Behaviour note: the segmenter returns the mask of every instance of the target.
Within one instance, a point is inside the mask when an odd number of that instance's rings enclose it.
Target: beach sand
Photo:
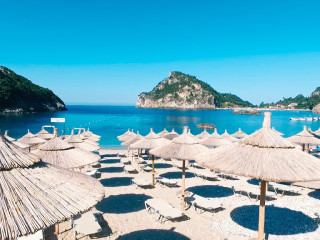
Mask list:
[[[259,195],[259,187],[255,181],[250,181],[246,178],[238,177],[231,179],[220,178],[216,181],[208,181],[194,176],[192,166],[186,172],[186,189],[201,196],[216,199],[218,205],[222,204],[222,208],[213,213],[205,212],[201,214],[195,211],[193,206],[184,212],[188,218],[177,222],[166,221],[163,225],[157,221],[155,214],[150,214],[146,211],[144,201],[150,198],[161,198],[180,210],[180,202],[176,194],[181,188],[170,188],[156,184],[156,188],[146,189],[138,188],[130,183],[132,178],[143,178],[151,182],[152,174],[142,171],[137,174],[127,174],[123,172],[123,166],[118,157],[112,155],[119,153],[127,153],[127,150],[111,149],[103,149],[99,152],[102,157],[100,170],[101,174],[100,181],[105,187],[105,199],[96,206],[92,211],[98,214],[99,220],[103,225],[103,232],[93,238],[114,240],[129,239],[141,240],[162,239],[209,239],[213,240],[228,239],[240,240],[257,237],[258,213],[258,207],[259,201],[250,200],[244,192],[242,196],[233,195],[232,186],[236,191],[243,190]],[[266,203],[266,233],[269,240],[292,239],[320,239],[320,230],[318,226],[319,218],[317,214],[320,208],[320,193],[316,191],[299,187],[290,187],[293,191],[290,196],[275,196],[274,191],[267,191],[270,198]],[[172,161],[156,160],[156,176],[164,176],[176,180],[181,187],[181,170],[172,166]],[[60,225],[61,234],[58,239],[74,239],[71,230],[63,231],[71,225],[67,222]],[[91,239],[87,236],[80,239]],[[151,160],[147,160],[147,164],[151,164]],[[132,165],[138,169],[138,164]],[[287,189],[288,185],[282,188]]]

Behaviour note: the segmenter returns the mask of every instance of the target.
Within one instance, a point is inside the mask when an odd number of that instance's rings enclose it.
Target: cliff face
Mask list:
[[[138,97],[136,107],[143,108],[161,108],[184,109],[214,109],[217,107],[239,106],[235,102],[239,102],[241,106],[252,106],[250,103],[243,101],[235,95],[229,94],[221,94],[216,91],[208,84],[199,80],[192,76],[178,72],[170,72],[170,76],[158,84],[151,92],[145,93],[141,93]]]
[[[15,73],[9,69],[5,67],[0,66],[0,112],[5,113],[18,113],[29,112],[52,111],[67,110],[65,105],[63,101],[50,90],[46,88],[41,87],[33,83],[27,79]]]

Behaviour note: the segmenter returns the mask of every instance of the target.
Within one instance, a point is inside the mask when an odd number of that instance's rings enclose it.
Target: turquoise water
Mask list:
[[[139,131],[142,135],[147,134],[152,126],[156,133],[166,128],[170,131],[173,127],[179,133],[181,133],[183,126],[189,126],[193,134],[197,134],[202,131],[195,126],[200,123],[213,123],[217,128],[219,133],[223,133],[226,128],[229,133],[234,133],[240,127],[248,134],[262,127],[263,115],[234,115],[231,110],[176,110],[154,109],[138,109],[132,106],[68,106],[69,111],[59,112],[53,112],[19,115],[0,116],[0,128],[9,130],[9,136],[16,138],[20,137],[25,134],[28,128],[33,133],[37,133],[40,129],[42,125],[50,125],[50,118],[55,117],[61,117],[66,118],[66,123],[55,123],[54,125],[59,128],[61,134],[64,127],[68,135],[73,127],[82,127],[89,128],[95,133],[102,136],[100,143],[103,147],[119,147],[120,143],[116,137],[124,132],[129,128]],[[304,124],[316,131],[320,126],[320,121],[306,122],[289,121],[289,117],[301,117],[320,116],[308,111],[272,111],[272,125],[286,136],[290,136],[302,130]]]

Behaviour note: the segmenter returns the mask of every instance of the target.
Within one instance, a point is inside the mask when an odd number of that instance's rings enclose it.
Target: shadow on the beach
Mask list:
[[[96,213],[94,214],[97,219],[99,224],[101,227],[102,231],[94,234],[88,236],[92,239],[96,239],[109,237],[112,233],[112,231],[107,222],[104,218],[102,214],[98,213]]]
[[[260,180],[256,179],[251,179],[246,181],[249,182],[247,183],[258,186],[260,185]]]
[[[160,177],[162,177],[172,179],[181,179],[182,177],[182,172],[169,172],[161,174],[160,173]],[[189,172],[186,172],[185,175],[186,178],[191,178],[195,177],[193,173]]]
[[[320,190],[314,190],[316,191],[312,191],[308,193],[308,196],[316,199],[320,200]]]
[[[104,168],[100,168],[99,171],[99,172],[106,173],[118,173],[123,172],[123,167],[108,167]]]
[[[170,168],[173,167],[171,164],[163,163],[155,163],[155,168],[158,169]],[[147,164],[147,166],[152,167],[152,164]]]
[[[201,186],[197,186],[191,187],[187,189],[186,190],[203,197],[210,198],[216,198],[232,196],[233,194],[233,190],[230,188],[221,186],[209,185],[199,185]]]
[[[142,230],[129,233],[118,237],[116,240],[143,240],[141,239],[156,240],[162,239],[171,240],[189,240],[191,239],[179,233],[175,232],[172,230],[149,229],[146,230]]]
[[[120,159],[103,159],[105,160],[101,160],[98,162],[105,164],[111,164],[120,163]]]
[[[292,235],[310,232],[314,231],[318,228],[318,224],[316,220],[304,214],[304,213],[286,208],[282,208],[273,206],[266,206],[265,219],[265,230],[266,234],[281,235]],[[233,221],[242,226],[251,230],[258,231],[258,226],[259,206],[255,205],[248,205],[240,207],[234,209],[230,214]]]
[[[132,184],[131,182],[132,178],[130,177],[114,177],[112,178],[101,179],[100,181],[101,183],[104,187],[113,187],[128,186]]]
[[[110,213],[123,214],[127,213],[136,212],[144,209],[145,207],[144,203],[146,200],[151,198],[150,196],[143,194],[121,194],[119,195],[112,195],[108,197],[103,199],[101,202],[96,205],[96,209],[104,213]]]

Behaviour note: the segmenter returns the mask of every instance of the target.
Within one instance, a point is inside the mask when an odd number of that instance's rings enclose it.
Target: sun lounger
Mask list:
[[[101,164],[97,162],[90,165],[92,168],[100,168],[101,166]]]
[[[201,211],[198,213],[204,213],[202,212],[207,211],[211,212],[219,208],[222,208],[222,204],[217,201],[217,199],[209,198],[205,198],[195,194],[190,195],[192,196],[188,196],[185,198],[185,202],[194,207],[194,208],[196,212],[198,208]]]
[[[277,196],[279,197],[283,197],[284,195],[297,194],[299,195],[298,191],[294,189],[294,187],[290,185],[287,185],[276,183],[269,184],[271,183],[267,184],[272,188],[276,195]]]
[[[43,230],[40,230],[36,232],[37,233],[31,234],[26,236],[18,237],[17,240],[42,240],[46,239],[44,237]]]
[[[217,176],[212,172],[208,170],[196,170],[193,172],[195,176],[203,179],[204,180],[216,180],[217,178]]]
[[[150,183],[151,182],[143,178],[135,178],[133,179],[132,180],[132,184],[134,184],[138,187],[145,188],[152,187],[152,184]]]
[[[97,170],[95,169],[91,169],[93,170],[88,170],[84,173],[87,175],[93,177],[95,177],[97,173]]]
[[[315,181],[311,182],[296,182],[292,184],[294,186],[306,188],[318,190],[320,190],[320,181]]]
[[[134,158],[135,162],[139,164],[145,164],[146,162],[143,158],[139,157],[138,158]]]
[[[74,217],[72,221],[72,226],[74,231],[74,235],[76,239],[77,235],[85,236],[90,235],[101,232],[102,230],[100,225],[97,220],[97,219],[91,211],[90,211],[78,216]]]
[[[137,170],[131,165],[125,165],[124,168],[124,172],[127,173],[137,173]]]
[[[170,204],[162,200],[157,198],[152,198],[154,199],[149,199],[145,201],[145,206],[148,213],[155,213],[157,216],[157,220],[161,223],[163,223],[168,220],[169,220],[173,221],[181,218],[186,215],[181,211],[174,207]]]
[[[125,165],[131,164],[131,160],[130,162],[129,158],[122,158],[121,157],[120,162]]]
[[[177,185],[177,181],[162,177],[160,177],[156,179],[157,182],[163,185],[170,187],[176,187]]]
[[[150,166],[144,165],[146,166],[142,166],[141,168],[143,171],[148,172],[152,171],[152,168]]]
[[[188,165],[191,167],[198,168],[201,169],[205,169],[196,162],[193,162]]]

